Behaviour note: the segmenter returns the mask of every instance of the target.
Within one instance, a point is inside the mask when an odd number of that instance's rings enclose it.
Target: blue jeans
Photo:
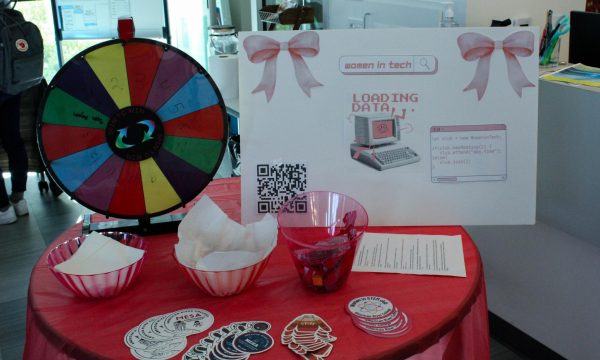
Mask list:
[[[0,141],[8,156],[9,162],[9,170],[11,174],[12,192],[25,192],[26,188],[28,165],[28,159],[24,143],[20,134],[20,105],[21,95],[9,95],[0,92]],[[0,176],[0,208],[10,204],[3,177]],[[0,175],[2,170],[0,167]]]

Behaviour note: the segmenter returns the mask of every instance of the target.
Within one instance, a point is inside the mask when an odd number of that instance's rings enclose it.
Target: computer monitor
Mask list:
[[[366,146],[371,146],[392,143],[398,141],[400,138],[400,130],[397,122],[393,116],[355,116],[355,139],[356,143]]]
[[[569,54],[569,63],[581,63],[585,65],[596,67],[600,67],[600,13],[596,13],[579,11],[571,11],[570,16]]]

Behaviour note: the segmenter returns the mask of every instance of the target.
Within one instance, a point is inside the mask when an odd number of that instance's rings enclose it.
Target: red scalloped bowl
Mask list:
[[[188,279],[192,282],[203,292],[211,296],[222,297],[234,295],[238,294],[253,286],[262,273],[266,266],[270,257],[270,253],[260,261],[252,265],[239,269],[223,271],[207,271],[199,270],[180,263],[174,251],[173,255],[180,269],[187,275]]]
[[[86,235],[71,239],[60,244],[50,251],[47,257],[47,261],[48,267],[61,284],[74,293],[76,296],[84,298],[108,298],[113,297],[121,293],[129,287],[136,279],[140,273],[144,261],[145,255],[138,261],[130,265],[114,271],[104,273],[89,275],[73,275],[64,273],[54,270],[54,267],[70,258],[78,249],[85,240]],[[146,250],[147,247],[142,237],[134,234],[121,232],[105,232],[101,234],[112,238],[125,245],[144,250]]]

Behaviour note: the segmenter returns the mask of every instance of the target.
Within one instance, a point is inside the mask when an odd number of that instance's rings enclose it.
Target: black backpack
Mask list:
[[[23,16],[20,12],[13,9],[0,9],[0,91],[9,94],[16,94],[40,83],[43,78],[43,40],[38,27],[34,24],[25,20]]]

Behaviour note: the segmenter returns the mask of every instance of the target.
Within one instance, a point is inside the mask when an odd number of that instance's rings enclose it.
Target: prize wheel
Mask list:
[[[99,213],[118,218],[147,218],[168,212],[189,202],[206,187],[218,169],[227,145],[228,125],[223,99],[211,77],[197,62],[181,51],[168,45],[147,39],[133,39],[128,41],[114,40],[102,43],[85,50],[64,65],[50,83],[42,101],[41,111],[37,121],[37,135],[42,159],[52,177],[63,190],[83,205]]]

